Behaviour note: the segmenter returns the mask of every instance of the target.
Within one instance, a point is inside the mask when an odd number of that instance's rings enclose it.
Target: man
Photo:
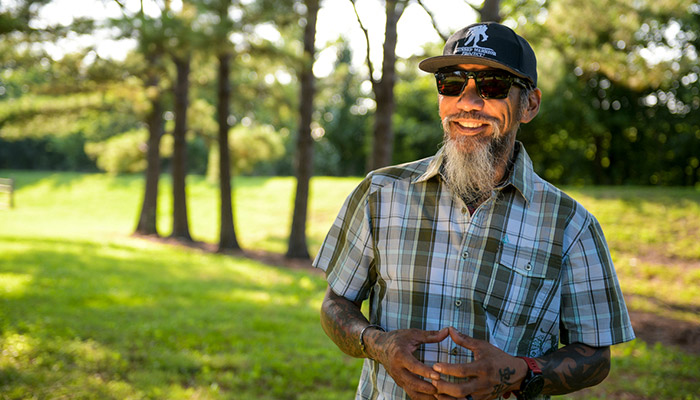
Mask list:
[[[514,139],[521,123],[530,122],[538,112],[542,93],[537,88],[536,56],[527,41],[502,24],[474,24],[455,33],[447,42],[442,56],[425,59],[418,67],[437,76],[439,111],[444,130],[444,145],[434,157],[371,172],[348,198],[313,264],[325,271],[329,285],[321,312],[322,326],[331,339],[348,355],[366,358],[357,393],[357,399],[485,399],[506,398],[513,394],[519,399],[541,399],[598,384],[608,375],[611,345],[635,338],[603,234],[597,220],[575,201],[536,175],[524,147]],[[362,301],[369,300],[369,321],[361,311]]]

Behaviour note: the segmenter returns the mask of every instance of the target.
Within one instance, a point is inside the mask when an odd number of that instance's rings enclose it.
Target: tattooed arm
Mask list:
[[[414,329],[402,330],[394,330],[390,332],[383,332],[377,329],[369,329],[365,332],[364,337],[366,354],[362,352],[359,342],[360,331],[370,324],[361,312],[361,303],[351,301],[336,294],[328,287],[321,309],[321,323],[325,332],[343,352],[354,357],[367,357],[375,360],[382,364],[395,382],[407,392],[411,399],[421,399],[434,400],[435,387],[421,377],[429,379],[439,379],[439,374],[426,365],[416,359],[413,354],[421,344],[439,342],[445,339],[448,334],[447,328],[440,331],[426,331]]]
[[[475,399],[492,399],[500,397],[509,392],[518,390],[527,372],[527,366],[525,361],[511,356],[487,342],[475,339],[460,333],[451,327],[448,332],[456,344],[469,349],[474,353],[474,361],[466,364],[453,364],[439,363],[434,365],[434,369],[442,374],[462,378],[470,378],[465,382],[453,383],[442,380],[433,380],[439,394],[435,397],[441,400],[449,400],[470,395]],[[599,383],[608,375],[610,363],[610,352],[609,347],[594,348],[580,343],[575,343],[561,348],[551,354],[535,359],[542,370],[545,384],[542,394],[554,395],[570,393]]]
[[[337,295],[328,287],[321,309],[321,323],[323,328],[326,333],[343,352],[351,356],[359,358],[365,357],[359,345],[359,337],[361,330],[369,324],[369,323],[361,311],[361,302],[353,302],[343,297]],[[364,334],[369,337],[370,330]]]
[[[545,382],[544,393],[553,395],[570,393],[581,389],[599,384],[607,377],[610,369],[610,347],[592,347],[578,342],[561,348],[549,355],[536,359],[543,372]]]

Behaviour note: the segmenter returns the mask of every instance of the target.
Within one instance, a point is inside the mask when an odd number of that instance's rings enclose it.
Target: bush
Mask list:
[[[146,155],[148,134],[147,130],[142,128],[128,131],[120,135],[114,136],[102,142],[87,143],[85,146],[85,153],[95,160],[98,167],[102,170],[111,174],[128,173],[140,172],[146,169]]]
[[[265,164],[273,162],[284,155],[284,144],[281,136],[272,126],[266,125],[253,125],[246,127],[242,125],[238,125],[230,130],[230,136],[231,166],[235,174],[249,174],[254,173],[261,164]],[[211,146],[207,175],[209,179],[215,179],[218,175],[218,146],[215,144]]]

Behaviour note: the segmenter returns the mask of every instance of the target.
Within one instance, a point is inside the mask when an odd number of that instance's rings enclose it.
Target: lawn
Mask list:
[[[361,363],[342,354],[322,332],[317,318],[325,284],[320,274],[313,271],[266,264],[245,257],[218,254],[131,237],[144,187],[140,176],[113,177],[101,174],[0,171],[0,176],[15,178],[17,187],[14,210],[0,210],[0,399],[352,399]],[[678,189],[626,188],[570,188],[569,192],[597,215],[606,232],[630,308],[640,316],[691,329],[697,342],[700,318],[700,191]],[[564,398],[591,399],[700,399],[700,355],[680,341],[662,340],[656,343],[639,341],[615,347],[613,373],[601,386]],[[236,226],[239,239],[244,248],[283,254],[289,229],[294,181],[289,178],[235,178]],[[357,178],[317,178],[313,179],[308,230],[310,252],[315,253],[347,193],[359,182]],[[191,232],[196,240],[216,242],[218,205],[216,186],[200,177],[189,177],[188,200]],[[165,235],[170,231],[170,187],[167,179],[162,180],[158,230]]]

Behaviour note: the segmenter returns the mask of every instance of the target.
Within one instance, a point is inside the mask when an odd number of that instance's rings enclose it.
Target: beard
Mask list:
[[[472,204],[479,203],[489,197],[498,183],[496,175],[500,166],[506,165],[512,149],[512,143],[518,128],[519,124],[511,125],[508,130],[502,129],[497,119],[472,112],[461,112],[443,118],[444,139],[443,146],[444,157],[443,164],[447,182],[452,190],[464,200],[466,204]],[[492,129],[492,135],[487,137],[481,135],[473,136],[451,135],[451,121],[459,118],[469,118],[478,119],[491,125]]]

